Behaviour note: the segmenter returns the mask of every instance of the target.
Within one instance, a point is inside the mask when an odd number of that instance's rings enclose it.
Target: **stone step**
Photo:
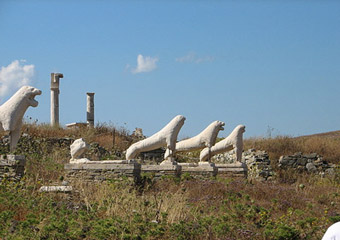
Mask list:
[[[43,186],[38,190],[41,192],[63,192],[68,193],[72,192],[73,189],[72,186],[65,186],[61,185],[63,186]]]

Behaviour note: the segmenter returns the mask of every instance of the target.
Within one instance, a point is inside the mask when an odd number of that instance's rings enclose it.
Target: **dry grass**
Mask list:
[[[95,205],[95,209],[100,209],[99,216],[104,217],[116,216],[126,220],[136,214],[141,214],[143,217],[143,221],[149,222],[153,220],[159,221],[163,221],[161,213],[167,212],[167,222],[171,223],[178,222],[187,218],[189,214],[189,209],[187,203],[188,195],[179,188],[173,189],[165,188],[161,190],[157,189],[157,187],[150,189],[146,192],[141,193],[139,189],[131,187],[125,183],[120,182],[112,183],[89,183],[79,182],[73,184],[80,192],[78,203],[85,203],[86,207],[91,211]],[[170,184],[174,185],[173,180]]]
[[[340,138],[339,134],[328,134],[321,134],[295,138],[284,136],[280,136],[273,138],[251,138],[243,140],[245,149],[253,148],[259,150],[264,150],[268,152],[271,159],[278,160],[280,156],[293,154],[297,152],[301,152],[306,154],[311,153],[316,153],[323,156],[325,160],[334,163],[339,163],[340,157]],[[24,124],[22,132],[35,137],[52,138],[63,138],[67,137],[72,138],[83,138],[88,142],[98,142],[103,147],[109,150],[114,149],[122,151],[126,150],[136,139],[131,136],[127,130],[121,127],[116,127],[111,124],[101,123],[94,128],[67,129],[58,127],[52,127],[46,124]],[[182,158],[197,158],[199,154],[199,151],[183,155]]]
[[[305,175],[300,177],[295,184],[282,184],[270,182],[256,182],[250,184],[241,179],[221,179],[220,181],[210,180],[203,181],[193,180],[183,181],[179,185],[169,180],[159,180],[141,194],[138,190],[115,185],[102,185],[92,188],[85,187],[81,197],[88,205],[92,204],[103,210],[100,216],[118,216],[126,220],[137,214],[141,214],[144,222],[155,220],[172,224],[177,224],[181,222],[195,222],[202,218],[213,219],[218,219],[225,214],[236,217],[230,221],[231,231],[229,237],[233,236],[237,239],[251,239],[238,233],[242,229],[237,225],[242,223],[247,231],[254,236],[260,232],[255,224],[270,224],[266,221],[280,222],[284,221],[293,225],[298,229],[298,222],[305,218],[309,219],[322,230],[318,232],[318,237],[330,224],[328,217],[340,212],[339,204],[332,205],[332,202],[338,203],[340,194],[339,186],[330,180]],[[211,239],[208,229],[205,235],[194,239]],[[299,184],[304,184],[306,188],[300,189]],[[161,213],[166,213],[167,218],[163,218]],[[251,217],[244,215],[248,212]],[[211,229],[214,225],[207,225]],[[252,239],[259,239],[257,236]]]
[[[70,195],[38,193],[40,185],[62,180],[59,178],[64,175],[63,165],[69,158],[68,146],[54,146],[53,151],[47,150],[36,153],[32,151],[27,155],[26,176],[18,185],[9,183],[0,186],[0,218],[6,227],[0,235],[12,234],[14,239],[24,236],[29,239],[121,239],[125,238],[130,239],[144,233],[144,239],[292,239],[320,239],[325,230],[331,223],[333,216],[340,218],[340,188],[339,181],[312,175],[295,173],[288,171],[277,172],[277,182],[249,182],[244,179],[223,178],[199,180],[188,178],[179,179],[165,178],[156,180],[149,176],[144,176],[148,180],[145,185],[135,186],[128,180],[99,183],[87,183],[80,180],[72,183],[76,191]],[[340,158],[340,137],[311,136],[298,138],[280,137],[269,139],[245,139],[245,149],[252,148],[267,151],[273,161],[283,155],[292,154],[296,152],[310,153],[315,152],[324,156],[327,161],[338,163]],[[37,138],[84,138],[89,142],[96,142],[108,149],[116,149],[123,151],[134,140],[125,129],[118,129],[106,124],[99,125],[94,128],[72,129],[52,128],[46,125],[25,124],[22,131]],[[286,236],[296,231],[300,234],[294,238]],[[13,221],[18,221],[21,227],[13,228]],[[293,174],[295,181],[290,181]],[[106,232],[109,228],[113,232]]]
[[[130,145],[133,140],[130,136],[128,131],[122,127],[115,127],[112,125],[105,123],[100,123],[95,126],[95,128],[88,127],[72,128],[53,127],[47,124],[24,124],[21,132],[28,134],[33,137],[39,138],[72,138],[74,139],[79,138],[83,138],[89,143],[93,142],[97,142],[103,147],[107,149],[115,149],[124,150]]]
[[[317,136],[305,137],[293,138],[285,136],[281,136],[274,138],[249,138],[244,141],[245,149],[249,149],[252,148],[260,150],[264,150],[268,152],[270,159],[274,160],[278,160],[280,156],[285,155],[289,155],[293,154],[297,152],[301,152],[305,154],[312,153],[316,153],[323,156],[325,160],[329,162],[338,164],[340,160],[340,137],[327,137]]]

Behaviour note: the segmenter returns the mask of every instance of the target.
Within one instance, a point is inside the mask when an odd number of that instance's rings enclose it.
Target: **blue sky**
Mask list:
[[[29,109],[26,114],[41,123],[50,121],[50,72],[60,72],[64,74],[60,89],[60,124],[86,121],[86,92],[95,92],[95,121],[111,123],[117,126],[124,126],[131,131],[136,127],[142,127],[145,135],[150,135],[157,131],[175,116],[181,114],[187,118],[179,137],[194,136],[214,120],[226,121],[225,129],[219,136],[227,136],[237,124],[246,124],[246,137],[266,136],[269,125],[273,134],[297,136],[340,129],[339,91],[340,87],[340,1],[138,1],[37,1],[1,0],[0,5],[0,98],[2,104],[24,82],[41,89],[44,94],[36,98],[40,103],[38,107]]]

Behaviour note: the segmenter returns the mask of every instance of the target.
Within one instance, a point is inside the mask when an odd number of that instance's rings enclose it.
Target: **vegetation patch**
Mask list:
[[[73,139],[86,136],[89,143],[100,142],[97,134],[100,130],[104,137],[114,129],[108,128],[106,133],[103,128],[82,130],[75,132],[71,130],[48,128],[47,126],[25,125],[25,135],[21,140],[17,153],[25,154],[27,159],[26,174],[18,183],[4,179],[0,185],[0,239],[242,239],[321,239],[327,228],[333,223],[340,220],[340,186],[337,178],[323,178],[316,175],[285,172],[277,173],[277,181],[265,182],[250,181],[240,178],[227,178],[196,179],[185,173],[180,178],[166,177],[155,179],[153,174],[142,174],[140,182],[137,186],[126,180],[95,183],[79,181],[72,183],[75,190],[71,193],[43,193],[38,191],[41,185],[56,183],[60,184],[64,175],[63,164],[69,160],[69,145],[54,143],[50,149],[50,139]],[[282,140],[268,139],[266,140],[246,140],[246,146],[261,148],[274,155],[275,144],[282,147],[287,146],[285,154],[289,154],[296,146],[286,142],[303,140]],[[112,155],[125,149],[114,145],[105,149]],[[123,138],[129,139],[128,134],[120,133]],[[0,145],[4,150],[7,145]]]

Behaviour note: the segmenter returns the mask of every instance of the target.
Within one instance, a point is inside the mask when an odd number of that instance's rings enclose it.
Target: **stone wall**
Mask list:
[[[65,164],[64,168],[66,172],[66,180],[71,182],[76,180],[87,181],[95,181],[99,182],[111,180],[128,179],[132,180],[132,181],[136,182],[140,181],[141,165],[137,163],[122,164],[110,163],[79,163],[75,164]]]
[[[1,155],[0,158],[0,180],[7,179],[16,181],[21,179],[22,178],[24,174],[26,161],[24,156],[14,155]]]
[[[273,179],[274,173],[271,166],[271,162],[268,155],[265,151],[257,151],[254,149],[248,149],[250,150],[243,152],[242,160],[247,164],[248,168],[248,178],[250,179],[269,180]]]
[[[265,151],[258,151],[254,149],[250,149],[243,152],[242,157],[242,162],[246,164],[248,168],[248,178],[251,179],[267,180],[271,179],[274,173],[270,164],[271,162],[268,155]],[[217,165],[222,164],[231,164],[235,162],[236,160],[235,150],[227,152],[213,156],[212,161],[216,163]]]
[[[336,170],[336,165],[327,162],[319,155],[315,153],[308,154],[296,153],[295,154],[286,156],[281,156],[278,162],[278,165],[272,167],[278,167],[282,169],[293,169],[299,172],[307,172],[323,176],[328,175],[334,175]],[[268,155],[265,151],[258,151],[254,149],[250,149],[243,152],[242,158],[242,162],[246,163],[248,167],[248,179],[271,180],[275,175],[271,165],[271,161]],[[214,156],[212,161],[216,163],[231,163],[235,161],[236,157],[234,151],[230,151],[225,153]]]
[[[170,165],[172,164],[166,165],[143,165],[145,164],[141,165],[141,172],[144,173],[149,173],[153,175],[154,177],[159,178],[163,176],[173,176],[180,177],[182,169],[181,166],[177,165]]]
[[[278,166],[283,169],[292,168],[293,168],[300,172],[305,172],[314,173],[322,175],[334,175],[336,166],[333,164],[328,163],[328,162],[323,160],[322,156],[319,155],[315,153],[310,154],[294,153],[296,154],[285,156],[281,156],[279,160],[279,164]]]
[[[214,163],[201,163],[197,164],[187,163],[178,163],[180,164],[182,168],[181,170],[181,174],[189,175],[190,176],[197,179],[202,179],[214,177],[218,174],[218,167],[216,167]]]

